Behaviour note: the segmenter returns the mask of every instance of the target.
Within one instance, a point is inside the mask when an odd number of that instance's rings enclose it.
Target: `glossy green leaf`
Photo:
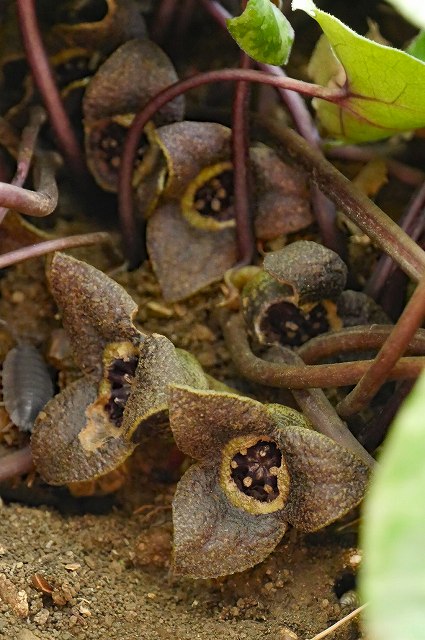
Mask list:
[[[245,10],[241,15],[227,21],[228,30],[238,44],[246,53],[257,61],[274,65],[281,65],[287,62],[291,49],[294,37],[294,32],[289,22],[277,7],[269,0],[249,0]]]
[[[425,28],[425,4],[423,0],[386,0],[390,4],[402,15],[410,22],[420,28]]]
[[[352,142],[364,142],[388,137],[401,131],[406,131],[425,126],[425,64],[405,52],[379,44],[357,34],[333,16],[316,8],[311,0],[293,0],[292,8],[304,10],[319,23],[345,72],[348,95],[337,103],[333,103],[315,100],[318,116],[328,134]],[[331,83],[335,86],[344,86],[340,71]]]
[[[418,35],[414,38],[406,49],[407,53],[425,62],[425,30],[421,30]]]
[[[364,525],[361,546],[364,550],[364,566],[360,576],[360,587],[364,601],[370,602],[366,611],[367,637],[377,640],[418,640],[424,637],[425,623],[425,556],[424,551],[425,529],[425,433],[423,422],[425,410],[425,374],[419,380],[396,419],[387,438],[377,471],[365,504]]]

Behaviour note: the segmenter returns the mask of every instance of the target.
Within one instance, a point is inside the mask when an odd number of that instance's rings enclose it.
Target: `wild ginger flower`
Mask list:
[[[165,299],[171,301],[184,299],[211,283],[221,279],[225,272],[237,263],[236,224],[234,213],[234,179],[231,158],[231,130],[217,123],[184,121],[161,127],[151,133],[151,144],[155,141],[163,159],[150,164],[152,171],[138,183],[137,193],[138,211],[147,218],[147,250]],[[256,239],[266,241],[308,227],[313,221],[306,178],[299,170],[288,165],[270,147],[257,143],[250,146],[249,157],[253,180],[252,191],[253,222]]]
[[[103,273],[90,265],[58,252],[53,258],[47,273],[52,293],[61,311],[63,324],[72,344],[75,360],[86,375],[67,386],[48,403],[36,419],[31,444],[35,466],[45,481],[51,484],[61,484],[94,479],[116,468],[126,460],[148,431],[167,424],[168,385],[172,383],[187,384],[202,388],[208,388],[207,379],[196,359],[188,353],[178,349],[164,336],[158,334],[144,335],[132,324],[137,306],[124,289]]]
[[[243,570],[260,562],[272,552],[286,531],[288,523],[303,531],[310,532],[322,528],[342,516],[358,504],[364,495],[368,474],[366,466],[352,454],[327,437],[315,432],[301,414],[290,408],[279,405],[266,405],[254,400],[229,393],[198,390],[179,385],[171,385],[169,411],[170,424],[178,447],[198,462],[189,469],[178,484],[173,504],[174,534],[174,565],[176,573],[197,578],[215,577]]]
[[[277,345],[298,347],[319,334],[349,326],[379,322],[388,323],[387,316],[374,301],[363,293],[344,289],[347,277],[347,267],[335,252],[315,242],[301,240],[292,243],[280,250],[266,254],[264,259],[263,270],[258,273],[245,285],[241,296],[243,313],[249,334],[258,345]]]

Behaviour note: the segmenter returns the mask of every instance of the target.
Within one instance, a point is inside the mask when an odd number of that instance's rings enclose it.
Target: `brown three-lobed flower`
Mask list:
[[[255,400],[229,393],[195,389],[179,385],[171,385],[169,408],[170,423],[178,448],[197,461],[186,473],[178,484],[173,504],[174,534],[174,568],[177,573],[197,578],[215,577],[244,570],[263,560],[276,546],[286,531],[288,523],[303,531],[315,531],[338,519],[359,503],[364,494],[368,477],[368,469],[360,460],[329,438],[314,431],[304,417],[293,409],[279,405],[265,405]]]
[[[168,426],[167,409],[169,383],[186,384],[208,389],[208,381],[198,362],[188,353],[178,349],[164,336],[158,334],[146,335],[139,331],[132,322],[138,307],[122,287],[94,267],[64,254],[56,253],[48,269],[48,278],[51,290],[61,312],[63,325],[71,342],[75,359],[85,375],[66,387],[49,401],[37,418],[32,435],[31,446],[36,467],[43,479],[51,484],[63,484],[95,479],[117,468],[131,455],[135,448],[153,429],[157,435],[163,425]]]

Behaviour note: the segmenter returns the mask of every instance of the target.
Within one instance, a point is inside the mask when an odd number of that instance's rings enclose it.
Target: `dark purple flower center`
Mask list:
[[[108,370],[108,379],[111,385],[111,393],[108,401],[105,407],[110,419],[117,427],[121,427],[125,406],[131,391],[131,387],[138,362],[138,356],[133,356],[127,360],[121,359],[117,359],[113,361]]]
[[[112,173],[118,173],[120,165],[123,146],[128,129],[115,122],[111,122],[107,126],[100,129],[93,129],[92,134],[91,147],[94,153],[98,155],[100,161],[106,164]],[[143,159],[148,146],[148,142],[146,137],[142,136],[139,147],[136,154],[135,163],[135,169]]]
[[[282,454],[274,442],[261,440],[249,448],[240,450],[233,458],[230,464],[231,468],[231,476],[240,491],[248,496],[252,497],[261,502],[270,502],[277,498],[279,494],[277,478],[278,470],[281,465],[282,459]]]
[[[233,169],[227,169],[206,182],[197,190],[194,200],[194,207],[202,216],[211,217],[223,222],[233,218],[233,204],[234,196],[233,173]]]
[[[310,312],[304,312],[290,302],[280,302],[270,306],[266,316],[262,321],[261,325],[261,329],[272,341],[279,340],[280,344],[290,346],[299,346],[314,337],[329,330],[329,323],[325,307],[320,303],[312,308]]]

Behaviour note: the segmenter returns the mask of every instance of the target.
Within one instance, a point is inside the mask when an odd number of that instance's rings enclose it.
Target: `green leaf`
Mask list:
[[[386,442],[365,506],[362,546],[365,558],[360,585],[363,599],[371,604],[366,610],[367,636],[376,640],[417,640],[424,637],[425,623],[425,556],[424,551],[425,529],[425,433],[423,421],[425,410],[425,377],[423,373],[395,421]]]
[[[333,103],[315,100],[318,116],[323,126],[330,135],[350,142],[363,142],[385,138],[401,131],[407,131],[425,126],[425,64],[405,52],[379,44],[357,34],[333,16],[317,9],[311,0],[293,0],[292,9],[303,9],[320,24],[332,48],[334,54],[340,62],[345,72],[348,95],[337,103]],[[331,86],[343,86],[340,72],[331,82]]]
[[[397,9],[397,11],[413,24],[421,28],[425,28],[425,3],[421,0],[387,0],[387,2]]]
[[[406,50],[410,55],[419,59],[425,62],[425,30],[419,32],[419,33],[410,43]]]
[[[244,12],[238,17],[233,18],[227,21],[228,30],[242,50],[257,61],[274,65],[282,65],[287,62],[291,49],[294,37],[293,29],[287,19],[275,5],[269,0],[249,0]]]

